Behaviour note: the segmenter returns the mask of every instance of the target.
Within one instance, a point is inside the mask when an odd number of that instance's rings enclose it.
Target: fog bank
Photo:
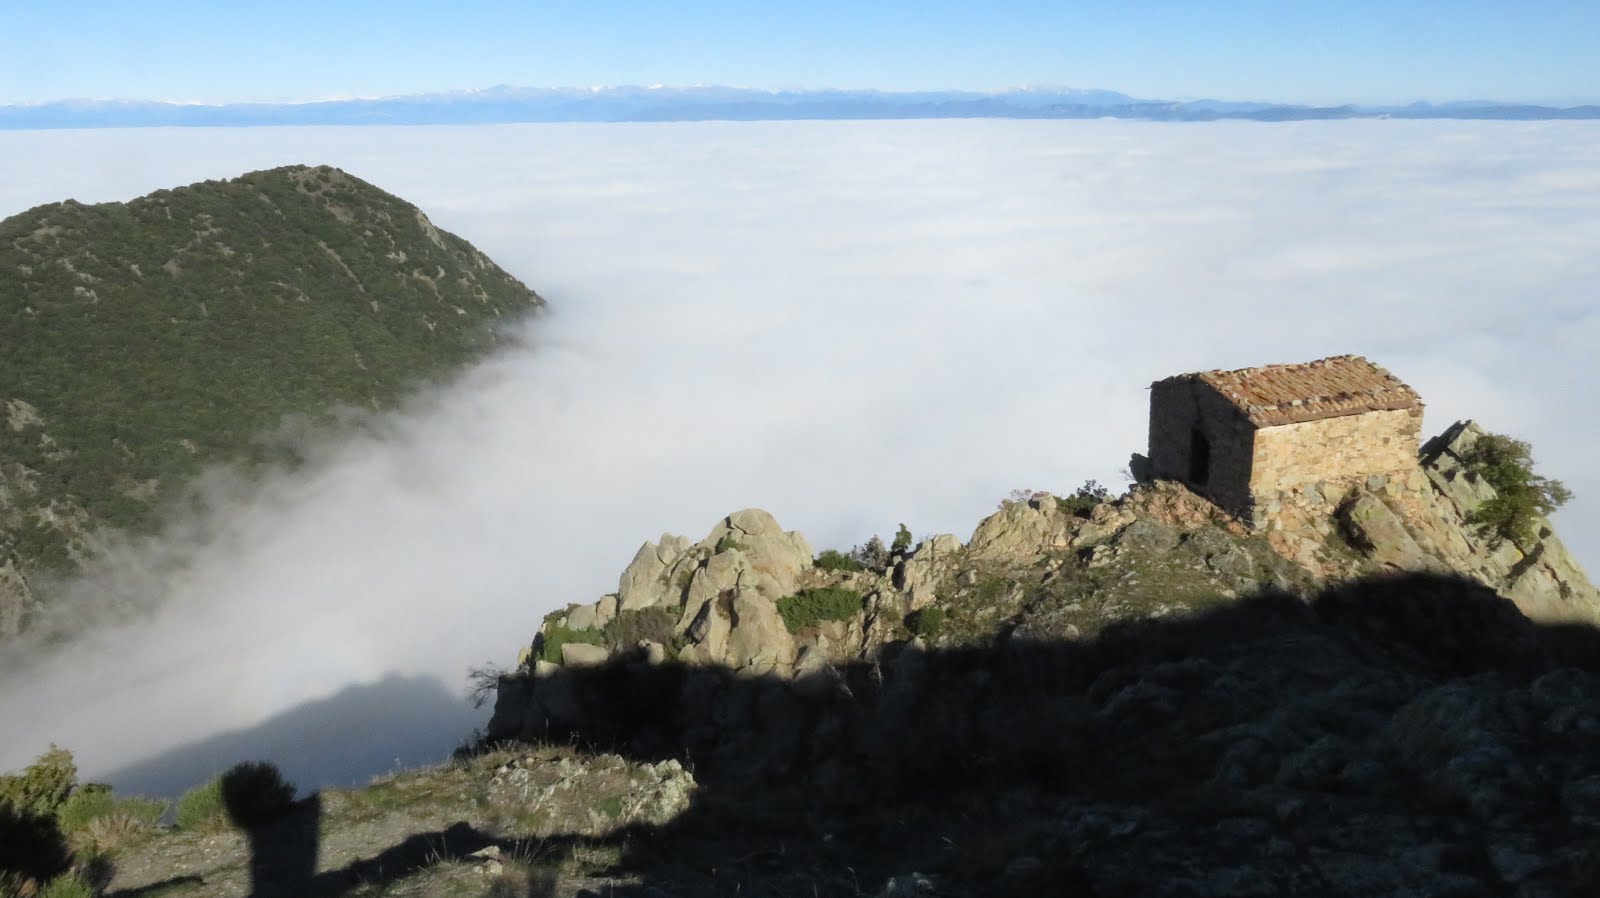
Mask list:
[[[139,768],[181,779],[163,759],[202,757],[193,748],[279,720],[340,719],[292,711],[430,680],[459,695],[469,665],[512,662],[548,609],[607,593],[641,542],[669,530],[699,539],[726,512],[758,505],[821,547],[846,548],[905,522],[916,535],[952,531],[963,538],[1013,488],[1069,491],[1090,477],[1120,488],[1129,453],[1143,450],[1149,382],[1170,373],[1364,353],[1422,393],[1429,435],[1464,417],[1532,441],[1541,471],[1565,481],[1578,497],[1555,519],[1563,538],[1593,573],[1600,562],[1600,477],[1587,461],[1600,429],[1591,409],[1600,321],[1592,286],[1600,280],[1600,123],[1347,122],[1296,124],[938,121],[380,128],[0,132],[0,161],[17,176],[0,184],[0,216],[68,196],[90,203],[286,163],[334,164],[422,207],[436,223],[468,239],[551,301],[552,315],[525,328],[525,345],[416,400],[402,413],[317,447],[307,469],[248,489],[218,486],[212,516],[173,531],[183,564],[155,577],[164,610],[152,620],[104,631],[7,679],[0,695],[0,770],[22,765],[53,741],[75,751],[88,778]],[[303,785],[364,780],[371,753],[328,763],[264,742]],[[401,740],[402,764],[440,760],[465,734],[458,718],[440,716]],[[369,738],[356,727],[307,735],[319,745]]]

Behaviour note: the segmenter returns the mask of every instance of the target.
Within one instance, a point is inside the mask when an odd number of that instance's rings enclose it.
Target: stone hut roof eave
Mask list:
[[[1386,370],[1359,356],[1345,354],[1305,363],[1232,370],[1220,370],[1180,374],[1151,383],[1151,389],[1180,384],[1204,384],[1256,429],[1316,421],[1386,410],[1421,410],[1421,397]]]

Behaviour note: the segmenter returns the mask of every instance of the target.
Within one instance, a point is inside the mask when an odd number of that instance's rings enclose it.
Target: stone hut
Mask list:
[[[1309,362],[1183,374],[1156,381],[1151,387],[1149,446],[1150,473],[1156,478],[1181,481],[1241,518],[1250,519],[1252,510],[1274,496],[1323,481],[1349,481],[1377,474],[1405,472],[1416,466],[1423,405],[1415,391],[1384,369],[1357,355],[1341,355]]]

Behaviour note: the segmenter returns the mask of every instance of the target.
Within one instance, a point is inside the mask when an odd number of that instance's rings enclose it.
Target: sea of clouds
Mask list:
[[[1579,560],[1600,568],[1600,416],[1593,415],[1600,335],[1599,123],[1342,122],[1169,124],[1125,122],[934,121],[0,132],[0,217],[56,199],[125,200],[155,189],[289,163],[334,164],[422,207],[437,224],[468,239],[551,301],[551,315],[522,329],[522,344],[394,415],[317,445],[304,471],[251,486],[216,477],[211,513],[105,569],[83,589],[144,589],[162,599],[159,612],[6,671],[0,699],[0,770],[24,764],[53,741],[74,750],[85,775],[132,789],[171,793],[243,757],[272,757],[303,785],[357,782],[392,765],[439,761],[484,718],[462,699],[470,665],[513,662],[547,610],[607,593],[641,542],[671,531],[698,539],[729,511],[762,506],[820,547],[846,548],[905,522],[915,535],[952,531],[963,538],[1013,488],[1069,491],[1090,477],[1120,489],[1129,454],[1144,447],[1149,382],[1172,373],[1361,353],[1386,366],[1425,397],[1428,434],[1464,417],[1532,441],[1540,467],[1578,495],[1555,520]]]

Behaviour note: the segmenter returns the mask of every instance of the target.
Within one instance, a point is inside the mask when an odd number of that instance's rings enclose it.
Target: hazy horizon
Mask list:
[[[0,217],[55,200],[103,201],[289,163],[334,164],[420,207],[439,225],[467,239],[551,301],[551,315],[524,328],[525,343],[368,427],[317,447],[307,470],[253,487],[217,480],[211,518],[190,522],[106,572],[124,583],[135,569],[166,606],[155,619],[104,632],[8,681],[0,719],[42,722],[0,734],[0,770],[23,765],[53,741],[73,750],[91,780],[339,696],[395,698],[395,682],[464,693],[468,666],[513,662],[548,609],[608,593],[640,544],[669,531],[700,539],[723,514],[761,506],[820,548],[846,548],[905,522],[916,536],[950,531],[964,539],[1012,488],[1069,491],[1091,477],[1119,489],[1130,453],[1144,451],[1148,383],[1168,374],[1363,353],[1415,387],[1426,402],[1425,436],[1465,417],[1532,442],[1541,473],[1564,480],[1577,496],[1554,523],[1586,570],[1600,562],[1600,476],[1587,461],[1600,424],[1584,414],[1600,320],[1590,293],[1600,271],[1600,164],[1592,155],[1593,123],[1352,122],[1251,125],[985,121],[865,122],[0,132],[0,159],[21,176],[0,184]],[[415,721],[403,762],[437,761],[464,736]],[[366,756],[338,770],[291,758],[287,772],[306,786],[374,774]]]
[[[982,4],[931,4],[900,0],[861,4],[826,0],[795,6],[714,1],[563,5],[490,0],[445,6],[352,0],[336,4],[283,0],[269,7],[222,6],[190,0],[154,0],[144,4],[11,4],[0,23],[0,104],[110,95],[229,102],[335,96],[391,96],[492,84],[619,84],[868,85],[884,90],[984,89],[1007,84],[1059,84],[1112,89],[1143,97],[1191,96],[1319,105],[1483,98],[1521,102],[1594,95],[1600,69],[1590,36],[1600,31],[1600,6],[1575,0],[1546,0],[1536,6],[1415,0],[1401,5],[1358,0],[1337,4],[1267,4],[1234,0],[1166,3],[1133,13],[1118,4],[997,0]]]

